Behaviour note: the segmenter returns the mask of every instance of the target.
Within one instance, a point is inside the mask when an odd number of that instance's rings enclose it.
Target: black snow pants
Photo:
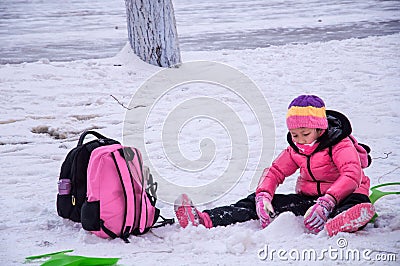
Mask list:
[[[255,198],[255,192],[245,198],[240,200],[234,204],[227,206],[217,207],[213,209],[203,211],[209,215],[213,225],[213,227],[220,226],[225,226],[240,222],[244,222],[258,218],[256,211]],[[307,210],[313,205],[314,205],[318,196],[313,197],[297,194],[275,194],[272,203],[274,210],[277,215],[288,211],[293,213],[297,216],[304,216]],[[329,217],[331,218],[360,203],[370,202],[369,197],[363,194],[353,193],[343,200],[337,205]]]

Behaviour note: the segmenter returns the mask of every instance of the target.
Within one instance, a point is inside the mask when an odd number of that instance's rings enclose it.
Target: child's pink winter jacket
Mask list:
[[[338,128],[334,128],[334,133],[328,131],[325,137],[326,141],[322,140],[320,145],[314,153],[308,156],[300,153],[289,137],[288,140],[291,145],[286,149],[274,160],[271,167],[265,169],[256,192],[257,193],[264,191],[274,195],[277,186],[283,182],[285,178],[295,173],[297,169],[300,169],[300,174],[297,180],[296,189],[296,193],[311,196],[321,196],[327,193],[331,195],[339,202],[354,192],[369,196],[370,179],[365,175],[361,167],[360,157],[352,141],[349,137],[351,130],[350,124],[346,118],[347,121],[340,121],[343,117],[339,117],[339,125],[345,129],[339,127],[340,131],[338,134]],[[336,144],[333,140],[341,139]],[[330,118],[328,121],[338,117]],[[331,145],[331,156],[329,150]],[[343,134],[348,136],[343,138]]]

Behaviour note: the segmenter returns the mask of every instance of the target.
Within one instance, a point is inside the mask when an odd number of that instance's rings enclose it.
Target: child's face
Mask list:
[[[321,134],[317,129],[313,128],[295,128],[297,129],[292,129],[289,131],[291,134],[293,141],[300,144],[310,144],[316,140]]]

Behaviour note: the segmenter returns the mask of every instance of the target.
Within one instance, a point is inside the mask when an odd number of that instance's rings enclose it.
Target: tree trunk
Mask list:
[[[127,15],[127,22],[129,42],[135,54],[139,56],[144,61],[157,66],[164,67],[170,67],[181,62],[180,53],[172,0],[125,0]]]

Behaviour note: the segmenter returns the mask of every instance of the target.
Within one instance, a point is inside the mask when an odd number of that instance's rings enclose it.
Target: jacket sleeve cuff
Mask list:
[[[345,198],[354,192],[357,187],[357,184],[353,183],[353,186],[351,181],[349,185],[349,182],[341,182],[335,184],[329,189],[327,190],[326,194],[328,194],[335,198],[337,204],[339,203]]]

